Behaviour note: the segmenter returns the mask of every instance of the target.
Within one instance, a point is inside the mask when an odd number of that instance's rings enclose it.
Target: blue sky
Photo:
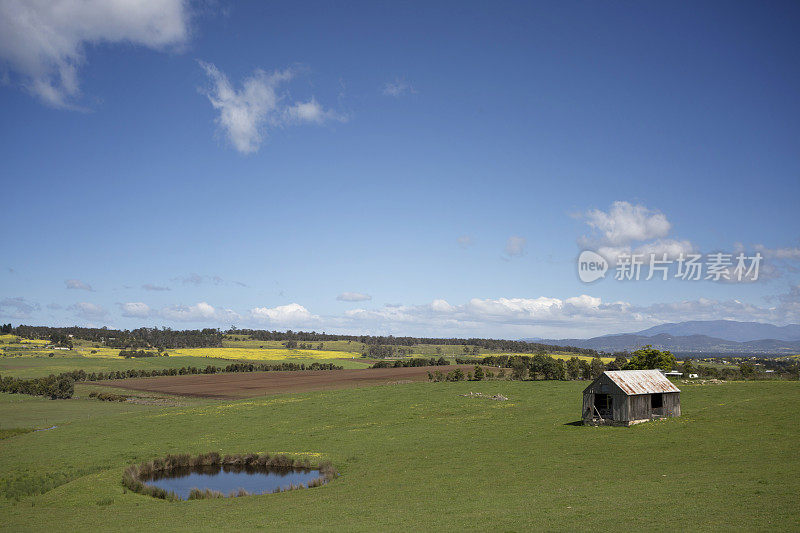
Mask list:
[[[800,321],[800,227],[796,201],[800,194],[800,7],[795,3],[450,3],[191,3],[175,1],[127,6],[91,1],[58,11],[53,3],[0,2],[0,178],[3,188],[0,320],[26,324],[259,328],[448,336],[575,337],[638,330],[667,321],[728,318],[785,324]],[[764,255],[758,281],[614,280],[615,258],[620,253],[739,253]],[[578,280],[576,260],[582,249],[601,250],[609,258],[610,274],[589,285]]]

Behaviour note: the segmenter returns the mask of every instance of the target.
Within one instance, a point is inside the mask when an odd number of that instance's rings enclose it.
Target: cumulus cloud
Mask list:
[[[251,318],[259,322],[268,322],[285,325],[292,324],[302,324],[307,323],[318,318],[301,305],[296,303],[292,303],[287,305],[272,307],[259,307],[251,309],[250,314]]]
[[[0,300],[0,316],[20,319],[23,318],[27,318],[34,312],[40,310],[40,305],[37,303],[29,301],[22,297],[13,297]]]
[[[353,302],[367,301],[372,299],[371,295],[366,294],[357,292],[344,292],[340,294],[335,298],[339,301]]]
[[[170,287],[166,286],[161,286],[153,284],[144,284],[140,287],[147,291],[167,291],[171,290]]]
[[[106,318],[108,314],[107,310],[100,305],[88,302],[79,302],[68,307],[67,309],[74,312],[78,317],[88,320],[101,320]]]
[[[180,305],[171,306],[160,309],[159,315],[165,319],[180,322],[211,322],[218,323],[235,321],[241,319],[241,315],[230,309],[217,309],[206,302],[200,302],[192,306]]]
[[[76,279],[69,279],[65,281],[65,285],[67,289],[79,290],[94,291],[90,284],[85,283],[80,280]]]
[[[127,317],[145,318],[150,316],[152,312],[151,308],[146,304],[142,302],[127,302],[118,304],[120,308],[122,316]]]
[[[455,308],[446,301],[447,300],[441,299],[435,299],[431,304],[431,309],[436,312],[445,313],[449,313]]]
[[[384,95],[398,98],[407,94],[417,94],[415,88],[409,83],[403,79],[397,78],[394,81],[385,83],[382,91]]]
[[[579,238],[578,243],[581,248],[594,250],[608,260],[611,265],[615,265],[621,255],[640,254],[648,259],[652,253],[658,261],[665,256],[670,260],[675,260],[682,254],[695,253],[695,247],[690,241],[668,238],[672,225],[663,213],[642,205],[635,205],[625,201],[615,201],[608,211],[592,209],[578,216],[591,228],[590,234]]]
[[[585,215],[586,223],[601,234],[603,242],[612,246],[625,245],[635,241],[642,241],[664,237],[669,233],[671,226],[665,215],[641,205],[634,205],[625,201],[615,201],[607,213],[597,209],[588,210]]]
[[[505,254],[510,258],[522,256],[524,254],[527,243],[527,241],[524,237],[516,236],[512,236],[508,238],[505,247]]]
[[[276,71],[269,73],[259,69],[243,81],[241,88],[237,90],[231,83],[226,75],[213,64],[200,61],[200,64],[211,82],[210,87],[202,90],[219,114],[216,120],[217,125],[237,151],[246,154],[256,152],[259,148],[268,132],[283,126],[309,123],[320,124],[329,121],[345,121],[346,117],[323,107],[312,97],[308,102],[287,102],[288,96],[280,91],[280,88],[295,77],[296,71],[289,69]]]
[[[108,43],[127,43],[160,50],[183,45],[189,38],[189,12],[185,0],[146,0],[140,1],[110,0],[3,0],[0,4],[0,60],[19,76],[22,85],[48,105],[60,108],[75,108],[75,99],[80,95],[79,68],[86,60],[84,51],[87,46]]]

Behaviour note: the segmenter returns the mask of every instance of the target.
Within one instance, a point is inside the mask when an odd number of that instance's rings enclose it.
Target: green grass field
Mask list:
[[[177,356],[127,359],[120,357],[88,357],[71,355],[56,357],[10,357],[0,358],[0,375],[26,378],[39,377],[80,369],[90,372],[103,372],[133,369],[153,369],[176,368],[192,366],[203,368],[209,365],[223,367],[238,359],[230,358],[191,356]],[[289,358],[248,360],[248,362],[273,363],[291,362],[300,364],[331,363],[348,368],[366,368],[370,363],[357,359],[328,359],[297,356]]]
[[[423,383],[276,396],[231,402],[209,401],[173,407],[0,396],[2,428],[36,422],[38,415],[25,414],[48,408],[60,422],[57,429],[11,436],[0,441],[0,529],[17,531],[53,528],[69,531],[106,530],[432,530],[677,530],[797,530],[800,526],[797,496],[800,491],[800,423],[792,409],[800,395],[799,382],[740,382],[717,385],[682,385],[683,417],[626,428],[595,428],[569,424],[579,419],[582,382],[491,382]],[[124,466],[172,453],[214,451],[235,453],[258,452],[306,454],[331,459],[343,475],[328,486],[273,495],[170,503],[123,491],[120,481]],[[507,402],[459,396],[469,391],[508,395]]]

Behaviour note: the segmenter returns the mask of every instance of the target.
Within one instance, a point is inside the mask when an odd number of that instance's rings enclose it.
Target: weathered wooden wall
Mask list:
[[[635,421],[649,420],[654,417],[675,417],[681,415],[680,402],[680,393],[662,393],[663,404],[661,408],[651,408],[651,394],[626,395],[615,383],[604,375],[584,389],[582,411],[582,417],[584,421],[588,422],[597,417],[594,408],[594,394],[607,394],[611,396],[613,401],[612,412],[612,419],[614,423],[625,424]]]

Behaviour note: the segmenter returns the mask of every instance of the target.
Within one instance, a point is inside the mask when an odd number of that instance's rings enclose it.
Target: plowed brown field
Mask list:
[[[406,381],[425,381],[429,371],[439,370],[445,373],[455,368],[461,368],[465,374],[475,367],[468,365],[449,365],[451,366],[374,369],[350,369],[340,370],[234,373],[137,378],[96,382],[104,385],[135,390],[187,396],[236,399],[271,394],[327,390],[390,384]]]

